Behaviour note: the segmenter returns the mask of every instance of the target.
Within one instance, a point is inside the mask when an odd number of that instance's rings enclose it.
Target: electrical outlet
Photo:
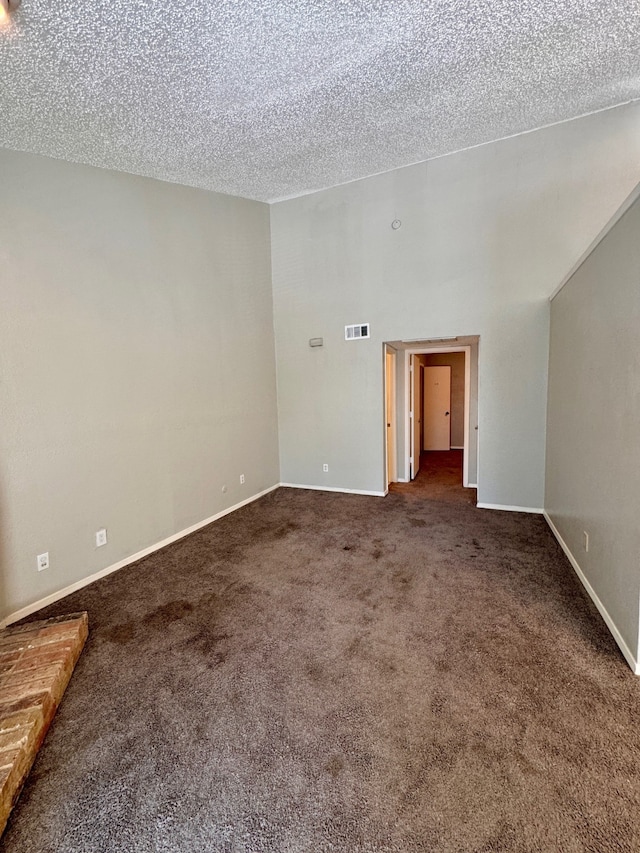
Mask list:
[[[37,556],[37,570],[42,571],[49,568],[50,563],[49,562],[49,553],[45,552]]]
[[[245,476],[246,475],[242,474],[240,476],[240,484],[244,484],[245,482]]]
[[[95,535],[96,547],[100,547],[107,544],[107,532],[104,528],[97,531]]]
[[[587,531],[583,531],[583,541],[584,551],[587,552],[589,551],[589,535]]]
[[[322,467],[323,467],[323,472],[327,473],[329,471],[329,467],[327,463],[324,463]]]

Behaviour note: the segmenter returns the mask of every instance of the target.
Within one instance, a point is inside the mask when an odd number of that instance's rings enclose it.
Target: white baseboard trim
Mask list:
[[[281,487],[311,490],[331,492],[354,494],[370,496],[383,497],[388,493],[385,491],[373,491],[334,487],[325,487],[314,485],[308,485],[288,483],[280,483]]]
[[[635,675],[640,675],[640,664],[636,659],[624,640],[607,610],[581,569],[576,559],[546,511],[542,513],[553,534],[569,561],[577,576],[599,612],[626,660]]]
[[[169,545],[202,528],[224,516],[229,514],[279,488],[280,484],[278,483],[240,502],[217,513],[130,556],[45,597],[28,605],[0,620],[0,629],[22,619],[88,585]]]
[[[451,446],[450,449],[453,450],[464,450],[464,446]]]
[[[498,510],[502,511],[517,512],[537,514],[543,514],[544,510],[540,508],[506,505],[501,505],[486,503],[477,503],[476,507],[483,509]]]
[[[393,482],[402,483],[407,483],[412,482],[407,478],[397,478],[397,480]]]
[[[469,488],[476,488],[477,490],[477,483],[468,483],[466,487]]]

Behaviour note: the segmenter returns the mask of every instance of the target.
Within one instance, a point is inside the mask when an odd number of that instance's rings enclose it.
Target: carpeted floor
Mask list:
[[[640,687],[581,589],[541,517],[481,510],[464,501],[434,501],[395,491],[383,498],[281,489],[189,537],[57,603],[37,617],[87,609],[91,620],[90,639],[0,845],[4,853],[123,852],[326,853],[549,851],[602,853],[640,850]]]
[[[390,491],[405,495],[407,498],[420,500],[424,499],[458,503],[470,503],[475,505],[477,498],[476,489],[463,488],[463,452],[458,449],[448,451],[423,451],[420,458],[420,466],[417,477],[411,483],[390,483]]]

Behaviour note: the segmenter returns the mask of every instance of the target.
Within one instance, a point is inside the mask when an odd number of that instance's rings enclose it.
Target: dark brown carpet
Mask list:
[[[88,643],[0,846],[5,853],[184,851],[363,853],[435,851],[599,851],[640,851],[640,687],[585,597],[541,517],[480,510],[466,503],[430,501],[395,492],[383,499],[282,489],[187,538],[73,595],[36,616],[88,609],[92,626]]]
[[[392,483],[389,491],[402,494],[412,499],[422,499],[471,504],[475,505],[477,500],[476,489],[463,488],[463,452],[458,449],[448,451],[426,451],[421,454],[419,471],[417,477],[410,483]]]

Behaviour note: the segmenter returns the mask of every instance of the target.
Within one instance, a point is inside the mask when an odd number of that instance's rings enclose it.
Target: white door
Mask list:
[[[420,401],[420,368],[418,360],[415,355],[410,355],[410,419],[411,423],[410,442],[411,446],[410,459],[411,462],[410,479],[414,480],[419,471],[420,465],[420,442],[422,415]]]
[[[424,371],[424,450],[450,450],[450,426],[451,388],[451,366],[425,366]]]
[[[396,449],[395,426],[395,381],[396,359],[395,354],[387,350],[385,359],[386,373],[385,389],[386,391],[385,404],[386,426],[387,481],[387,484],[397,481],[396,472]]]

